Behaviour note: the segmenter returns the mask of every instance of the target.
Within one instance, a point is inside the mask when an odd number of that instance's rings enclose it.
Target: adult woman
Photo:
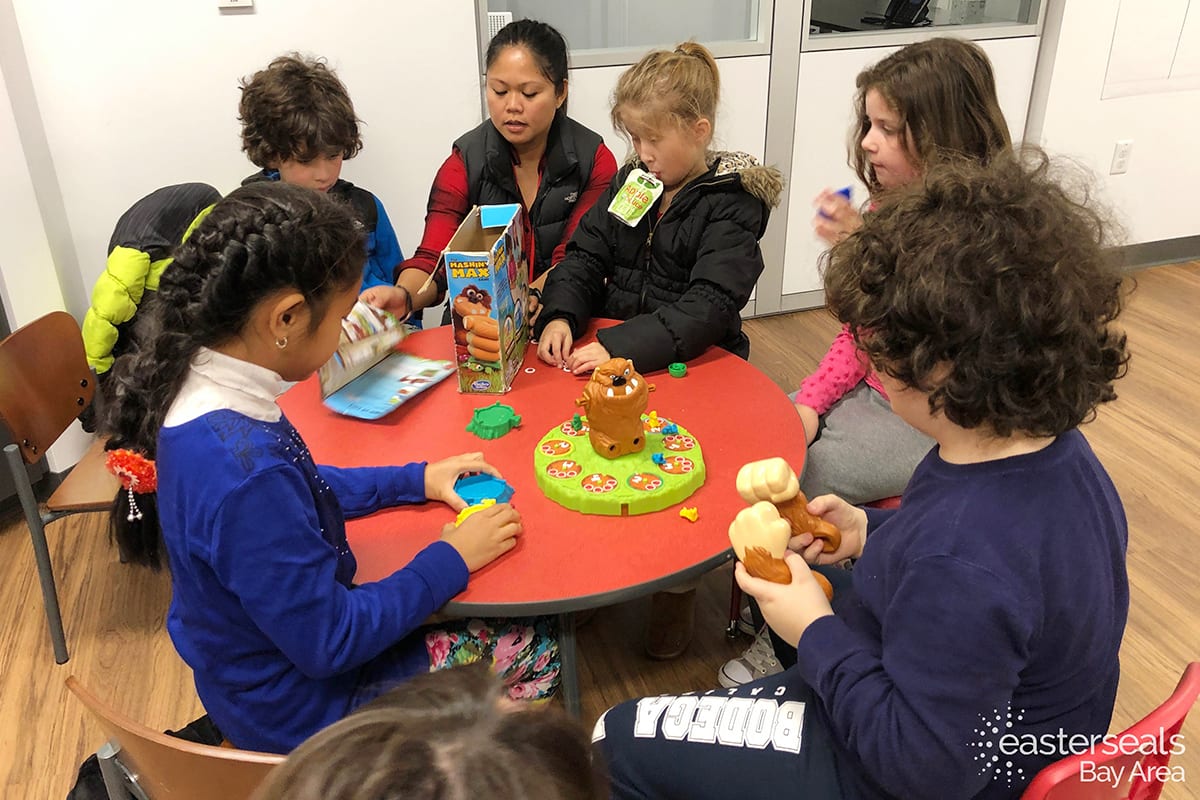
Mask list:
[[[616,172],[616,162],[600,135],[567,117],[567,46],[559,31],[544,23],[523,18],[505,26],[491,39],[486,56],[486,96],[489,118],[454,142],[452,152],[437,173],[430,193],[424,235],[414,256],[399,264],[397,286],[372,288],[363,293],[362,300],[404,316],[438,302],[446,287],[444,273],[437,273],[435,283],[420,291],[449,241],[474,204],[520,203],[525,211],[525,233],[533,297],[538,298],[549,270],[563,257],[566,245],[580,218],[607,186]]]

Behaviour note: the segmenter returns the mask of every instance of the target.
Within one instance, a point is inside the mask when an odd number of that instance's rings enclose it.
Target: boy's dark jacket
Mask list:
[[[626,164],[590,211],[585,214],[568,245],[565,259],[550,273],[542,300],[544,308],[535,325],[536,337],[553,318],[567,321],[576,340],[593,316],[625,320],[624,324],[599,331],[599,341],[612,356],[631,358],[641,372],[660,370],[672,362],[692,360],[714,344],[747,358],[750,342],[741,329],[740,311],[748,301],[764,266],[758,244],[782,190],[782,178],[777,169],[758,165],[751,155],[721,151],[710,155],[710,170],[681,189],[660,219],[656,206],[632,229],[607,212],[608,206],[632,169],[644,166],[635,160]]]

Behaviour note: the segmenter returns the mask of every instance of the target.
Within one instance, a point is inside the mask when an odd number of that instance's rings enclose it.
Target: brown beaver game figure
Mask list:
[[[610,459],[642,451],[645,446],[645,433],[641,416],[647,407],[649,392],[655,389],[635,369],[632,361],[624,358],[613,358],[596,367],[580,398],[574,402],[585,410],[588,422],[590,442],[597,453]]]

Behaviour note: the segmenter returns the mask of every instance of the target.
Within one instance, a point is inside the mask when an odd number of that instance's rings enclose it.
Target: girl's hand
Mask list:
[[[412,312],[411,297],[407,290],[397,286],[381,286],[369,287],[360,294],[359,300],[372,306],[382,309],[391,313],[402,320],[406,319]]]
[[[790,552],[784,556],[792,574],[791,583],[784,585],[752,577],[740,561],[735,565],[735,579],[743,591],[756,599],[767,623],[778,636],[795,648],[809,625],[820,617],[832,615],[833,611],[823,591],[812,576],[810,569],[798,554]]]
[[[860,228],[863,223],[861,215],[845,196],[826,188],[814,200],[814,205],[817,209],[817,214],[814,218],[813,225],[817,235],[831,245],[835,245],[847,236]]]
[[[841,532],[842,538],[838,549],[830,553],[822,553],[824,542],[807,533],[792,537],[787,545],[789,549],[800,553],[808,564],[833,565],[849,558],[860,558],[865,544],[867,519],[865,511],[848,503],[835,495],[821,495],[811,500],[807,505],[808,511],[837,526]]]
[[[564,320],[556,319],[546,325],[538,341],[538,355],[541,360],[555,367],[565,367],[573,344],[573,338],[569,324]]]
[[[491,505],[472,514],[457,527],[452,522],[443,528],[441,539],[456,549],[471,572],[482,568],[516,546],[516,539],[523,531],[520,514],[509,503]]]
[[[801,403],[795,403],[795,406],[804,427],[806,440],[806,446],[812,444],[816,437],[819,427],[820,422],[819,415],[812,407]]]
[[[435,462],[427,464],[425,471],[425,493],[427,499],[444,502],[457,512],[467,507],[467,503],[455,492],[454,485],[458,478],[466,474],[485,473],[498,478],[503,477],[496,468],[486,462],[482,453],[477,452],[455,456]]]
[[[568,359],[566,365],[573,373],[577,375],[591,372],[598,366],[612,357],[600,342],[594,342],[575,350]]]

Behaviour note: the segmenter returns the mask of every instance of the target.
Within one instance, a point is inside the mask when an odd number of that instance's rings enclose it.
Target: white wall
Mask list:
[[[1121,0],[1053,0],[1048,4],[1044,40],[1030,110],[1027,139],[1039,143],[1051,151],[1073,156],[1099,174],[1101,188],[1126,223],[1129,244],[1200,235],[1200,216],[1187,193],[1200,182],[1200,161],[1193,157],[1200,125],[1200,90],[1179,91],[1102,99],[1106,71]],[[1132,139],[1134,144],[1127,174],[1108,176],[1116,140]]]
[[[238,80],[267,64],[273,56],[292,50],[325,56],[345,82],[363,121],[364,151],[344,167],[342,176],[373,191],[384,203],[406,253],[413,252],[419,240],[430,183],[454,138],[480,121],[477,33],[472,0],[449,0],[437,3],[383,3],[349,0],[332,5],[311,0],[258,0],[252,13],[220,13],[216,0],[197,0],[185,3],[138,0],[86,3],[75,0],[11,0],[63,203],[79,280],[88,291],[102,269],[111,228],[124,208],[156,187],[180,181],[205,181],[227,193],[255,169],[241,151],[237,118]],[[68,295],[68,309],[81,317],[87,294],[82,300]]]
[[[22,127],[18,126],[15,108],[36,109],[13,20],[11,5],[5,0],[0,5],[0,183],[4,188],[4,212],[0,216],[0,293],[6,316],[13,330],[47,313],[66,308],[50,240],[42,221],[42,207],[61,208],[61,200],[53,189],[39,197],[30,165],[31,159],[39,174],[52,173],[52,166],[48,163],[44,137],[35,117]],[[46,454],[51,471],[62,471],[74,464],[90,443],[90,439],[76,422]]]
[[[5,76],[0,72],[0,185],[4,186],[5,210],[0,219],[0,294],[11,328],[15,329],[47,313],[65,308],[54,272],[50,248],[42,223],[33,183],[20,142],[20,137]]]
[[[765,146],[767,92],[770,64],[769,55],[717,59],[721,77],[721,94],[715,128],[713,149],[742,150],[762,160]],[[569,74],[569,115],[603,136],[620,165],[631,150],[627,142],[613,130],[610,118],[611,94],[620,75],[627,66],[574,69]]]

